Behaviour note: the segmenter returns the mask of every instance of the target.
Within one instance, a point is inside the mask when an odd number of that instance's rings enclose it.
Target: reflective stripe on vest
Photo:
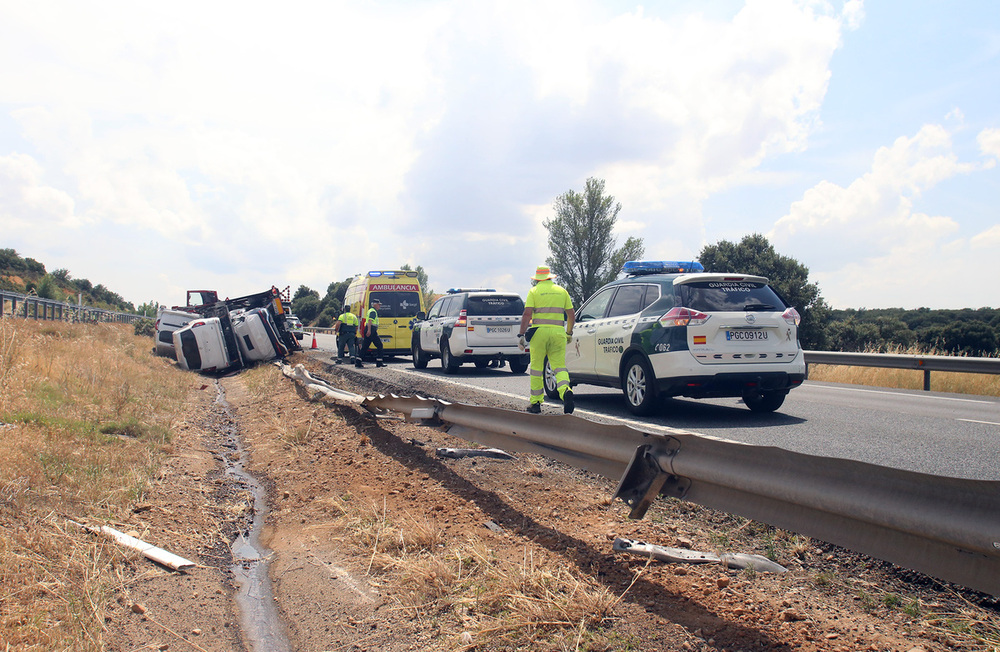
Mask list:
[[[534,326],[547,325],[563,327],[566,322],[565,309],[560,307],[540,307],[533,309],[533,313],[531,323]],[[535,315],[559,315],[559,319],[540,318]]]

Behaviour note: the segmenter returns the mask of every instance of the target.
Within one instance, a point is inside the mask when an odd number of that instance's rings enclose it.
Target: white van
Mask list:
[[[173,332],[173,338],[177,362],[183,369],[205,372],[223,371],[241,362],[234,359],[226,345],[221,320],[216,317],[198,319]]]
[[[257,308],[233,316],[233,327],[244,363],[267,360],[288,355],[289,351],[279,336],[273,319],[267,309]]]
[[[199,318],[197,314],[175,309],[160,308],[155,324],[156,336],[154,354],[160,356],[176,359],[176,354],[173,336],[174,331]]]

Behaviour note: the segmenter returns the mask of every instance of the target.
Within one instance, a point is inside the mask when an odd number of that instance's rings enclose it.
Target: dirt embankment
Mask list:
[[[225,431],[237,428],[251,456],[250,470],[267,486],[270,510],[263,543],[272,551],[270,573],[288,639],[295,650],[686,650],[927,651],[991,649],[927,616],[931,611],[957,613],[962,609],[982,620],[997,616],[915,575],[825,544],[693,505],[661,500],[642,521],[629,521],[624,504],[610,504],[611,482],[531,455],[512,461],[440,458],[436,448],[472,446],[439,430],[374,417],[358,409],[317,404],[281,375],[260,369],[219,380],[229,406],[221,409],[212,384],[192,398],[190,417],[175,433],[176,451],[136,515],[136,534],[202,565],[184,574],[169,573],[141,563],[107,626],[114,631],[112,649],[248,650],[235,604],[229,545],[248,522],[253,501],[224,474],[223,456],[236,454],[226,442]],[[641,559],[611,551],[615,536],[698,550],[767,554],[790,570],[780,575],[726,569],[718,565],[647,564]],[[347,369],[330,368],[301,354],[297,359],[338,386],[363,394],[385,391],[428,394],[471,403],[491,399],[449,394],[446,385],[402,388]]]

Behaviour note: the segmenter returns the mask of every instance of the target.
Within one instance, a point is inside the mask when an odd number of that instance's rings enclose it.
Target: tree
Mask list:
[[[45,274],[38,283],[36,287],[37,297],[56,300],[62,300],[62,293],[59,288],[54,277],[50,274]]]
[[[428,277],[423,267],[419,265],[415,268],[411,268],[409,264],[402,264],[399,269],[406,271],[416,271],[418,281],[420,285],[422,297],[425,309],[429,309],[433,301],[434,291],[430,287]]]
[[[292,298],[293,305],[295,301],[306,296],[315,296],[318,300],[319,296],[317,292],[304,285],[300,285],[294,294]]]
[[[319,314],[321,310],[321,305],[318,296],[314,293],[310,293],[297,299],[292,302],[292,307],[293,313],[299,317],[303,324],[310,324]]]
[[[321,302],[322,311],[328,308],[333,308],[337,313],[337,317],[341,313],[347,290],[354,277],[348,277],[340,282],[331,282],[328,286],[326,293]]]
[[[732,272],[747,273],[767,277],[771,285],[788,304],[796,308],[802,319],[798,334],[804,349],[822,349],[827,346],[826,325],[829,319],[830,309],[821,296],[817,284],[808,282],[808,268],[791,257],[779,255],[763,235],[755,233],[744,237],[738,244],[723,240],[714,245],[708,245],[703,248],[698,258],[707,272]]]
[[[606,283],[615,279],[626,261],[643,257],[644,244],[641,238],[629,237],[621,248],[616,248],[617,240],[613,232],[621,206],[613,197],[604,195],[605,183],[603,179],[587,178],[583,194],[570,190],[556,198],[554,206],[556,217],[543,223],[549,232],[548,243],[550,255],[545,261],[558,279],[559,284],[569,292],[575,305],[579,305]]]

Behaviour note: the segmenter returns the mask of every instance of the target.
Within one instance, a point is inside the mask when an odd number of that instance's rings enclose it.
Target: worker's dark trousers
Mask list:
[[[364,354],[368,352],[370,344],[374,343],[376,347],[376,358],[377,362],[381,363],[383,359],[383,344],[378,334],[378,327],[372,327],[370,335],[365,337],[361,350],[359,353],[359,357],[363,357]]]

